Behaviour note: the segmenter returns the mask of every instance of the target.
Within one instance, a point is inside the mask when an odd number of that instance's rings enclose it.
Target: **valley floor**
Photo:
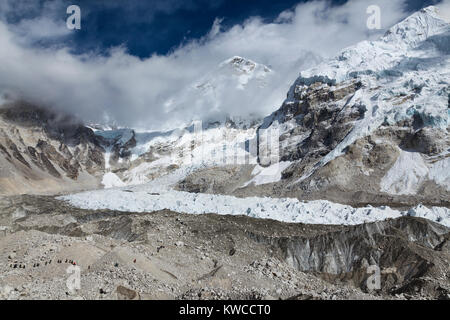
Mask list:
[[[0,198],[0,294],[2,299],[286,299],[449,299],[450,288],[449,275],[449,228],[424,219],[407,217],[353,226],[316,225],[296,223],[287,223],[241,216],[208,214],[198,215],[176,213],[168,210],[134,213],[105,209],[100,210],[78,209],[52,197],[34,196],[17,196]],[[368,293],[366,268],[376,260],[381,270],[381,289]],[[69,275],[65,272],[72,262],[81,268],[80,290],[70,291],[66,285]]]

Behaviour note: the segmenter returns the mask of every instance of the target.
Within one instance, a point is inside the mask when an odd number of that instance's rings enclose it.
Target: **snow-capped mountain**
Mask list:
[[[259,90],[267,91],[273,72],[268,67],[240,57],[233,57],[219,64],[217,68],[189,87],[174,96],[165,107],[173,112],[191,103],[194,113],[208,105],[211,110],[204,118],[200,140],[195,124],[163,132],[144,132],[127,128],[117,129],[93,127],[92,131],[104,155],[97,173],[103,177],[103,185],[109,187],[144,183],[167,175],[171,184],[183,190],[199,190],[244,195],[289,196],[304,199],[326,199],[348,204],[390,204],[409,205],[421,202],[440,205],[449,203],[450,141],[448,133],[449,119],[449,22],[432,6],[414,14],[393,27],[378,41],[365,41],[343,50],[338,56],[302,72],[291,88],[281,108],[263,120],[261,125],[252,117],[228,116],[222,107],[232,104],[239,108],[246,103],[260,103],[253,94]],[[250,148],[251,143],[261,140],[261,129],[279,129],[280,161],[276,168],[261,162],[261,148]],[[245,164],[226,161],[228,150],[240,150],[246,159]],[[218,166],[229,168],[217,175]]]
[[[152,131],[121,127],[116,124],[84,124],[75,117],[45,106],[19,101],[0,104],[0,299],[267,299],[450,299],[449,274],[450,244],[450,22],[432,6],[416,13],[393,27],[377,41],[364,41],[342,51],[336,57],[300,73],[278,110],[269,115],[265,107],[277,100],[284,81],[266,66],[241,57],[233,57],[219,64],[215,69],[173,96],[164,106],[167,112],[184,112],[179,128],[163,131]],[[71,288],[67,280],[67,265],[83,271],[81,288]],[[260,105],[265,115],[247,114],[238,109],[256,110]],[[372,287],[374,270],[378,273],[378,288]]]
[[[244,90],[247,86],[255,85],[261,88],[267,87],[267,79],[273,71],[266,66],[238,56],[235,56],[219,64],[219,68],[205,78],[198,84],[195,86],[199,89],[209,88],[214,89],[221,87],[225,83],[231,80],[235,82],[236,89]]]
[[[231,100],[226,96],[231,96],[234,101],[244,103],[245,99],[250,99],[254,93],[263,90],[267,90],[268,81],[273,73],[269,68],[263,65],[241,57],[235,56],[220,63],[217,68],[197,81],[193,86],[187,88],[169,101],[165,106],[169,112],[177,112],[177,108],[183,108],[187,105],[192,104],[203,110],[208,106],[209,112],[201,124],[201,137],[196,136],[193,125],[183,126],[179,128],[162,132],[140,131],[127,128],[103,128],[98,125],[92,125],[96,134],[101,140],[105,149],[105,167],[107,174],[102,184],[108,187],[145,183],[180,166],[188,166],[189,173],[195,167],[202,167],[216,165],[223,165],[228,162],[222,156],[224,149],[242,150],[249,158],[250,163],[256,164],[256,154],[245,150],[245,142],[256,137],[256,127],[261,123],[261,119],[254,114],[243,116],[233,114],[232,110],[222,111]],[[196,139],[195,145],[189,145]]]
[[[257,115],[250,113],[245,113],[241,106],[251,103],[258,103],[258,96],[261,100],[261,110],[270,109],[278,102],[280,97],[271,94],[268,90],[268,86],[275,72],[268,67],[245,58],[235,56],[222,62],[213,70],[191,85],[167,100],[164,106],[166,112],[179,112],[188,106],[195,117],[190,120],[202,120],[205,122],[224,122],[231,117],[250,122],[263,117],[263,114]]]
[[[281,108],[265,119],[261,128],[274,128],[280,130],[281,160],[294,162],[283,174],[282,189],[298,196],[318,197],[325,192],[339,201],[370,201],[380,198],[380,202],[399,201],[396,195],[418,195],[424,200],[448,203],[450,187],[450,142],[449,135],[450,23],[435,7],[428,7],[414,14],[393,27],[379,41],[365,41],[343,50],[338,56],[309,70],[302,71],[289,92],[286,100]]]

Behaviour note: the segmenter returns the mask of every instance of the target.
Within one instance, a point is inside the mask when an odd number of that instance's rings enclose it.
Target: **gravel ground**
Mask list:
[[[201,215],[185,215],[164,210],[152,213],[127,213],[111,211],[93,211],[73,208],[51,197],[18,196],[0,198],[0,299],[7,299],[350,299],[434,299],[437,295],[421,291],[417,293],[406,292],[390,293],[381,291],[371,293],[350,281],[339,280],[322,273],[301,271],[286,259],[281,239],[296,239],[301,236],[310,239],[335,232],[347,232],[344,227],[294,224],[237,216]],[[69,290],[67,283],[73,274],[66,273],[70,266],[80,267],[80,289]],[[448,273],[445,279],[445,269],[443,274],[431,274],[433,283],[439,283],[445,298],[448,293]],[[440,252],[448,257],[448,245],[443,241]]]

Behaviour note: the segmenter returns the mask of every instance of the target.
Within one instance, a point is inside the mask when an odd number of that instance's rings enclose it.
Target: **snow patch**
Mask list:
[[[434,165],[430,168],[429,175],[429,179],[434,181],[438,184],[446,188],[447,191],[450,191],[450,157],[447,157],[446,159],[440,160],[433,164]]]
[[[401,150],[399,157],[393,166],[382,179],[380,183],[381,191],[398,195],[407,195],[416,194],[421,183],[428,174],[428,168],[419,152],[408,152]]]
[[[400,150],[400,155],[399,157],[393,166],[382,179],[380,183],[380,191],[398,195],[412,195],[417,193],[421,183],[428,179],[446,188],[446,190],[450,190],[450,158],[446,158],[435,162],[429,167],[421,154],[417,152],[409,152]]]
[[[259,165],[255,166],[252,172],[253,178],[249,181],[242,186],[245,187],[253,183],[255,185],[259,185],[273,183],[280,181],[282,176],[282,172],[292,164],[292,162],[287,161],[285,162],[280,162],[273,164],[268,167],[262,167]]]
[[[115,174],[111,172],[108,172],[103,176],[102,183],[106,189],[125,186],[125,183]]]

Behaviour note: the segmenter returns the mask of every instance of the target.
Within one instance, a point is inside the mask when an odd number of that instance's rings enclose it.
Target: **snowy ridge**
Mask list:
[[[353,78],[358,75],[369,75],[389,76],[389,74],[383,73],[394,67],[407,58],[422,57],[428,48],[432,51],[439,50],[444,51],[445,55],[449,53],[449,42],[443,40],[448,40],[450,29],[449,22],[443,17],[439,15],[436,7],[431,6],[415,13],[390,29],[379,41],[363,41],[354,46],[345,49],[335,58],[322,63],[311,69],[301,72],[298,82],[309,84],[319,81],[332,84],[338,83]],[[440,39],[442,43],[435,40]],[[425,57],[430,56],[429,52]]]

